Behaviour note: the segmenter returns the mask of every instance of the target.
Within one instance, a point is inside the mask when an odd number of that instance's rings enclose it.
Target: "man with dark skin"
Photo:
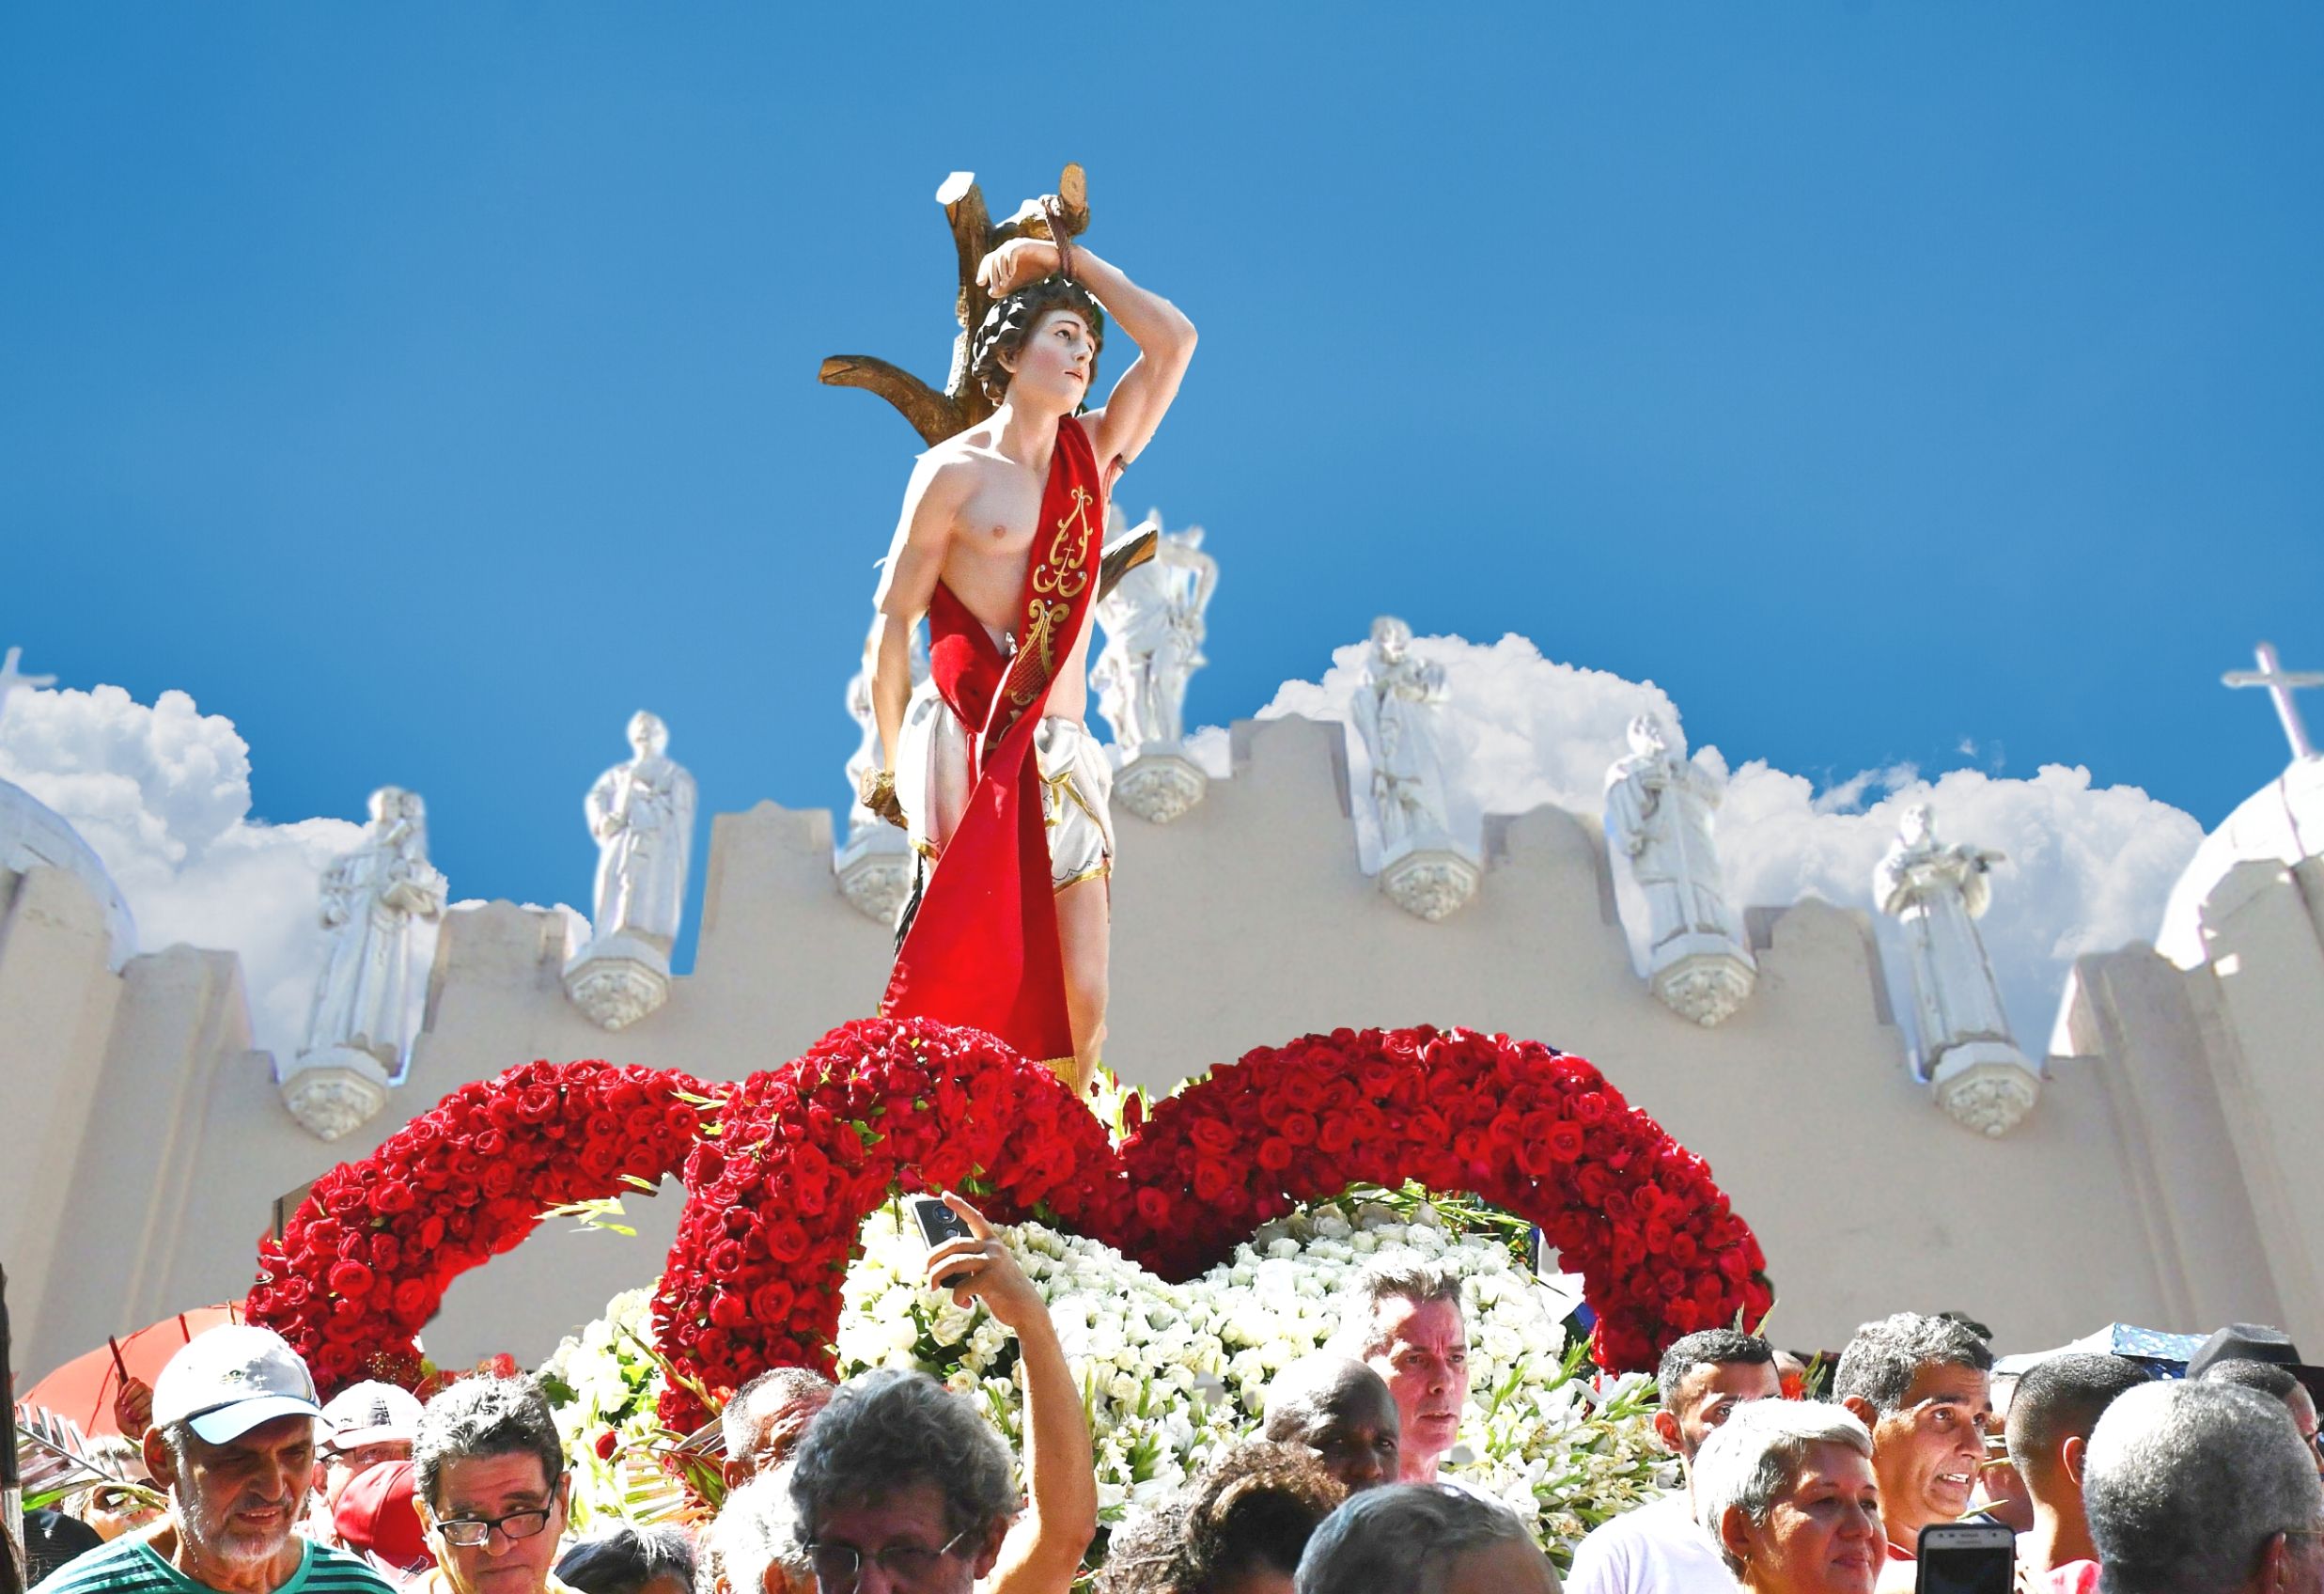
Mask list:
[[[1927,1524],[1957,1521],[1968,1511],[1986,1452],[1985,1434],[1991,1417],[1990,1373],[1993,1358],[1989,1345],[1962,1323],[1946,1318],[1903,1313],[1862,1326],[1844,1352],[1834,1371],[1833,1393],[1873,1432],[1873,1461],[1889,1555],[1879,1594],[1912,1588],[1919,1531]]]
[[[1269,1386],[1262,1422],[1262,1437],[1310,1450],[1352,1492],[1397,1480],[1399,1429],[1396,1404],[1384,1380],[1364,1364],[1327,1352],[1305,1357],[1282,1372]]]

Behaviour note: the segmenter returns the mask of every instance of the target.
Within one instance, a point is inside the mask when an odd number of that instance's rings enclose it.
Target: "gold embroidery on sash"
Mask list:
[[[1041,664],[1041,676],[1011,693],[1011,701],[1021,708],[1027,706],[1038,695],[1044,682],[1054,674],[1054,647],[1056,631],[1070,612],[1067,602],[1049,602],[1036,599],[1029,607],[1027,634],[1023,646],[1025,649],[1037,649]]]
[[[1090,580],[1084,557],[1089,540],[1088,511],[1092,499],[1085,488],[1071,489],[1072,509],[1057,523],[1051,545],[1029,577],[1034,595],[1028,602],[1024,633],[1018,657],[1037,649],[1040,670],[1022,672],[1027,679],[1010,690],[1009,701],[1021,710],[1031,705],[1055,673],[1055,636],[1070,614],[1070,602],[1082,593]]]
[[[1084,489],[1072,488],[1073,509],[1058,523],[1052,543],[1041,565],[1033,571],[1030,583],[1036,592],[1051,593],[1068,601],[1081,594],[1089,577],[1077,556],[1088,538],[1086,516],[1091,495]]]

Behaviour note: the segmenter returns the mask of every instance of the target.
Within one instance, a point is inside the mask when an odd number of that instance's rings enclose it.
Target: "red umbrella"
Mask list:
[[[121,1387],[119,1367],[125,1366],[129,1374],[150,1386],[171,1356],[195,1336],[217,1325],[243,1321],[240,1302],[201,1307],[175,1315],[86,1352],[56,1368],[18,1398],[23,1405],[39,1407],[75,1422],[88,1436],[119,1433],[113,1404]]]

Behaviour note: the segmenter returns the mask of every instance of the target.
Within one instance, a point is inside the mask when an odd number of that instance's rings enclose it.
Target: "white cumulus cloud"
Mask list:
[[[332,859],[357,844],[362,827],[346,820],[318,817],[277,825],[251,819],[250,750],[226,716],[202,713],[185,692],[165,691],[148,707],[117,687],[101,684],[92,692],[67,690],[14,694],[0,715],[0,776],[23,788],[71,823],[103,860],[136,919],[140,951],[158,950],[178,943],[235,951],[241,958],[258,1045],[284,1056],[298,1044],[327,945],[318,916],[320,874]]]
[[[182,943],[240,955],[257,1045],[285,1061],[303,1044],[312,994],[327,955],[327,939],[319,918],[320,873],[360,842],[361,823],[327,816],[277,824],[251,818],[250,750],[226,716],[203,713],[185,692],[165,691],[148,707],[117,686],[12,694],[0,713],[0,776],[22,787],[67,820],[95,850],[131,906],[141,952]],[[416,925],[413,959],[422,970],[432,961],[436,929]],[[586,940],[586,919],[560,902],[570,945]],[[482,905],[466,899],[450,905],[457,912]]]
[[[2169,890],[2203,836],[2195,819],[2133,787],[2095,787],[2088,770],[2046,764],[2029,780],[1962,768],[1929,776],[1910,765],[1863,772],[1820,789],[1809,779],[1752,759],[1734,769],[1718,827],[1731,899],[1741,906],[1787,905],[1807,895],[1870,910],[1870,873],[1895,834],[1902,808],[1922,801],[1934,805],[1940,836],[2004,851],[1990,912],[1980,924],[2019,1041],[2032,1054],[2044,1046],[2072,959],[2155,934]],[[1415,638],[1413,651],[1444,668],[1449,695],[1440,713],[1443,764],[1462,807],[1451,817],[1456,833],[1473,836],[1483,813],[1519,814],[1544,804],[1600,816],[1606,767],[1626,752],[1630,719],[1649,711],[1682,731],[1684,715],[1659,686],[1546,659],[1530,640],[1510,634],[1487,646],[1454,636]],[[1346,720],[1368,644],[1339,647],[1320,680],[1287,681],[1257,715]],[[1879,920],[1900,1016],[1909,1015],[1887,920]],[[1702,761],[1723,771],[1731,767],[1716,747],[1701,749]],[[1215,755],[1215,729],[1193,737]]]

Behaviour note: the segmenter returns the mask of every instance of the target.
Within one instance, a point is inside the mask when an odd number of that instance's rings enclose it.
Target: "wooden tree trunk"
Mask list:
[[[930,446],[987,418],[994,408],[968,372],[975,335],[992,304],[975,280],[978,267],[990,252],[1016,236],[1051,239],[1051,229],[1039,198],[1028,200],[998,226],[990,222],[981,191],[971,173],[956,172],[936,191],[956,243],[959,286],[955,308],[959,326],[945,388],[941,393],[896,364],[868,355],[835,355],[823,360],[818,376],[824,384],[863,388],[889,400]],[[1065,165],[1054,195],[1068,239],[1081,235],[1090,220],[1084,172],[1076,163]]]

